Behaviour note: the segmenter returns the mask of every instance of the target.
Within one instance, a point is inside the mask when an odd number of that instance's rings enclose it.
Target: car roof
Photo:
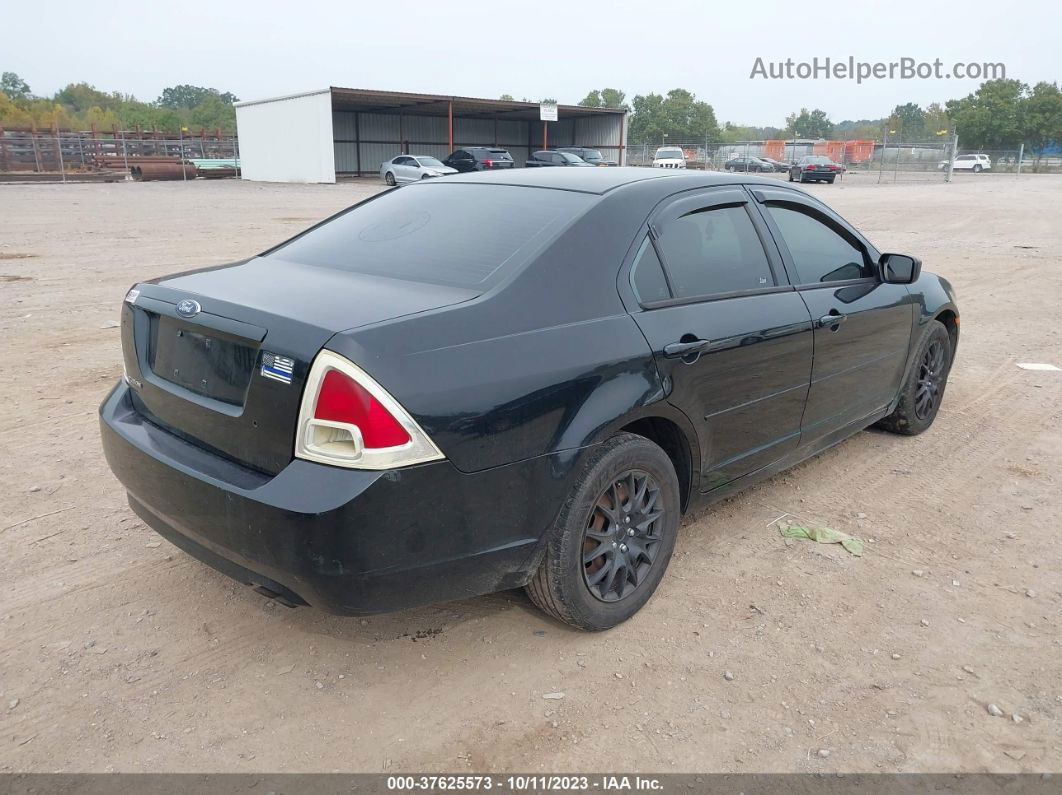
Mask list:
[[[514,169],[468,173],[447,176],[443,182],[479,183],[576,191],[595,194],[603,194],[621,187],[653,180],[672,180],[665,185],[675,191],[731,184],[758,184],[776,186],[780,183],[774,179],[710,171],[653,169],[645,167],[615,167],[604,169]]]

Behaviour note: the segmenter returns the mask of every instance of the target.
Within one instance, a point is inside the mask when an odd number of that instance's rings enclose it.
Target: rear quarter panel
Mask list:
[[[388,336],[383,330],[336,337],[328,346],[362,366],[402,403],[456,467],[465,472],[478,471],[557,451],[577,449],[599,441],[616,422],[664,398],[659,376],[646,340],[627,313],[440,347],[432,347],[430,329],[414,338],[428,345],[418,349],[400,336]]]

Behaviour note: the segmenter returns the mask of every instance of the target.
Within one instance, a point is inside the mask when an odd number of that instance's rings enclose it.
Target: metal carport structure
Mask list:
[[[627,112],[621,109],[559,105],[557,122],[541,122],[538,103],[483,99],[466,97],[332,87],[300,94],[236,103],[242,173],[245,179],[269,181],[334,182],[337,178],[378,173],[381,162],[402,153],[430,155],[443,159],[454,149],[469,146],[496,146],[507,149],[521,167],[532,150],[575,145],[599,149],[605,158],[625,162]]]

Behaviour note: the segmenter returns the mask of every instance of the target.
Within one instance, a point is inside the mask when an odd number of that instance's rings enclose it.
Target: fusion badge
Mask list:
[[[262,376],[268,378],[287,384],[291,384],[294,365],[294,360],[290,358],[282,356],[269,352],[263,352],[261,368],[260,371]]]

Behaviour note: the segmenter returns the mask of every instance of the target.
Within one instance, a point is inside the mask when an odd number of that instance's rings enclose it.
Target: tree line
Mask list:
[[[987,81],[966,97],[922,107],[912,102],[898,105],[884,118],[833,122],[824,110],[802,108],[787,115],[784,125],[759,127],[718,121],[713,106],[686,89],[676,88],[662,94],[635,95],[628,104],[626,92],[613,88],[593,89],[578,104],[591,107],[623,108],[630,111],[629,142],[654,144],[698,140],[717,142],[797,138],[922,142],[936,140],[957,133],[964,149],[1016,148],[1023,143],[1034,152],[1062,143],[1062,93],[1056,83],[1044,81],[1031,86],[1015,79]],[[50,97],[35,96],[26,81],[12,71],[0,74],[0,127],[23,127],[77,129],[143,128],[175,132],[179,129],[235,131],[234,94],[215,89],[184,84],[166,88],[155,101],[145,102],[127,94],[102,92],[86,82],[72,83]],[[506,94],[500,98],[511,101],[513,96]]]
[[[584,106],[622,108],[630,111],[629,140],[633,143],[661,144],[665,141],[702,140],[721,142],[799,138],[926,142],[957,134],[964,149],[1016,148],[1023,144],[1035,152],[1062,144],[1062,93],[1056,83],[1043,81],[1031,86],[1018,80],[1002,79],[987,81],[966,97],[930,104],[924,108],[913,102],[897,105],[889,115],[879,119],[845,120],[834,124],[822,109],[801,108],[786,117],[784,126],[755,127],[727,122],[719,125],[713,107],[686,89],[673,89],[665,95],[655,94],[637,95],[627,104],[625,92],[612,88],[591,90],[579,104]]]
[[[0,127],[20,128],[88,130],[94,127],[99,130],[143,128],[148,130],[155,129],[174,133],[183,128],[191,131],[220,129],[224,134],[235,131],[235,111],[231,103],[240,101],[233,93],[184,84],[166,88],[154,102],[145,102],[119,92],[106,93],[85,82],[71,83],[50,97],[41,97],[33,94],[27,82],[14,72],[3,72],[0,76]]]

